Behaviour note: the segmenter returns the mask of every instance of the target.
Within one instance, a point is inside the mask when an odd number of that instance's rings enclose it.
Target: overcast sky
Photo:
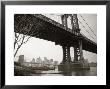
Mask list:
[[[46,57],[49,59],[54,59],[52,60],[61,62],[63,58],[63,56],[62,47],[58,45],[55,45],[55,43],[50,41],[45,40],[37,38],[31,37],[27,43],[23,45],[22,46],[19,50],[17,54],[16,59],[17,60],[19,55],[24,55],[26,60],[29,61],[33,59],[31,58],[35,58],[35,59],[39,57],[41,57],[43,60],[45,56]],[[81,33],[82,33],[87,37],[97,43],[97,15],[95,14],[78,14],[78,18],[80,22],[79,23],[79,28],[81,29]],[[93,53],[89,52],[83,50],[84,56],[84,58],[89,60],[91,62],[96,62],[97,60],[97,55]],[[60,23],[61,23],[61,19],[59,15],[61,14],[54,14],[56,15],[52,14],[51,15],[49,14],[43,14],[50,18]],[[71,47],[70,49],[71,57],[74,57],[74,49]],[[70,20],[68,18],[68,24],[69,28],[71,28],[70,24]],[[87,25],[88,23],[89,27]],[[91,31],[92,29],[93,31],[93,32]],[[83,23],[83,27],[82,25]],[[94,31],[94,35],[93,33]]]

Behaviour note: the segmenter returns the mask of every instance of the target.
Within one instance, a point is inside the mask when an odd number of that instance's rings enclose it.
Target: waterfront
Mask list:
[[[58,71],[58,69],[46,71],[36,71],[36,74],[30,74],[33,76],[97,76],[97,67],[91,67],[90,70],[78,70],[66,72]]]

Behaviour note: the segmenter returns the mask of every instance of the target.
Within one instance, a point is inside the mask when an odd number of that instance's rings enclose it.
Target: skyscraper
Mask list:
[[[24,55],[20,55],[18,61],[19,63],[23,63],[24,61]]]

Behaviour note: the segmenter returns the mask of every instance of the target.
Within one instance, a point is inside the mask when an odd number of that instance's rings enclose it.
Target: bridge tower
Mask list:
[[[70,45],[66,44],[68,45],[62,45],[63,55],[63,59],[62,63],[69,62],[71,62],[70,49]],[[66,30],[67,30],[68,26],[67,19],[70,14],[63,14],[65,15],[61,15],[61,17],[62,23]]]
[[[75,44],[71,44],[65,43],[65,45],[62,45],[63,53],[63,60],[58,67],[58,70],[63,71],[70,72],[71,70],[78,69],[78,70],[81,69],[90,69],[89,64],[84,60],[82,59],[84,59],[83,56],[82,39],[80,37],[80,31],[78,21],[77,14],[63,14],[61,17],[62,23],[65,28],[65,30],[68,30],[68,25],[67,20],[69,16],[71,19],[71,24],[72,28],[71,33],[72,31],[73,35],[78,37],[74,43]],[[70,49],[71,45],[74,49],[74,60],[72,63],[70,53]]]
[[[61,17],[62,23],[66,30],[67,30],[68,26],[67,20],[69,16],[71,19],[72,33],[78,36],[79,34],[80,36],[80,31],[78,21],[77,14],[65,14],[61,15]],[[75,43],[74,44],[73,48],[74,46],[74,61],[82,60],[83,58],[82,44],[82,43],[81,39],[77,39],[79,40]],[[63,62],[71,62],[70,50],[70,46],[62,46],[63,52]]]
[[[74,61],[78,61],[78,56],[80,61],[81,60],[83,59],[83,55],[82,44],[82,40],[80,39],[78,39],[78,43],[75,43],[74,48]],[[79,36],[80,35],[80,31],[78,21],[77,14],[73,14],[71,17],[71,19],[72,31],[75,35]]]

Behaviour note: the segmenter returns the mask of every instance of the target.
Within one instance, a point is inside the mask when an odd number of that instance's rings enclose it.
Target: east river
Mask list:
[[[79,70],[67,72],[58,71],[58,69],[45,71],[40,71],[36,70],[36,74],[30,74],[33,76],[97,76],[97,67],[90,67],[90,70]]]

